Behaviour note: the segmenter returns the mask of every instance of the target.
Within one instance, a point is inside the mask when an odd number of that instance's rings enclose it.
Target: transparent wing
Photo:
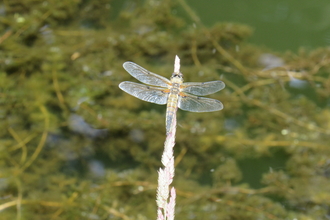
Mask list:
[[[151,85],[165,87],[167,88],[168,84],[170,84],[170,81],[166,78],[151,72],[136,64],[132,62],[125,62],[123,65],[124,69],[130,74],[138,80],[144,83]]]
[[[217,111],[223,109],[223,105],[219,100],[201,97],[185,94],[180,93],[179,99],[178,106],[180,109],[192,112],[208,112]]]
[[[194,95],[200,95],[202,96],[212,94],[221,90],[225,87],[225,84],[221,81],[212,81],[208,82],[192,82],[184,83],[181,85],[182,91],[193,94]]]
[[[131,95],[142,100],[153,103],[160,104],[166,104],[167,102],[168,95],[169,94],[164,91],[165,89],[144,85],[132,82],[131,82],[126,81],[119,84],[119,88]]]

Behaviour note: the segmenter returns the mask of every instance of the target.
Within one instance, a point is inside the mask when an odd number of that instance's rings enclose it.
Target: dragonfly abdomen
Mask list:
[[[170,94],[168,98],[167,104],[166,117],[166,132],[168,133],[170,130],[171,124],[174,122],[172,121],[177,119],[175,119],[175,115],[178,107],[178,95],[176,94]]]

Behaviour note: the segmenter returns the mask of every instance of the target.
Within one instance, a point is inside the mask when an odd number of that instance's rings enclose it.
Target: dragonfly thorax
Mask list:
[[[170,93],[173,94],[177,95],[178,93],[179,95],[180,89],[180,84],[178,83],[172,83],[172,85],[170,89]]]

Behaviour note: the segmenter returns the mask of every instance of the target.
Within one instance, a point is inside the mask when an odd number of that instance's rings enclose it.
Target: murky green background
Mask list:
[[[118,88],[119,83],[126,80],[135,81],[121,66],[126,61],[132,61],[162,76],[171,77],[175,54],[181,58],[181,69],[187,81],[202,81],[223,80],[227,88],[209,97],[221,100],[225,106],[222,111],[207,113],[178,112],[178,124],[175,150],[176,162],[176,174],[173,184],[177,191],[176,219],[279,219],[330,219],[330,150],[329,146],[330,124],[330,78],[330,52],[327,46],[330,39],[329,4],[325,1],[206,1],[161,1],[77,0],[59,1],[13,0],[0,2],[0,219],[156,219],[156,203],[157,171],[161,165],[160,160],[165,139],[165,107],[141,101],[125,93]]]
[[[309,1],[307,0],[298,1],[294,0],[276,0],[264,1],[252,0],[246,1],[242,0],[230,1],[224,1],[210,0],[206,3],[202,1],[194,0],[190,0],[189,3],[206,25],[213,25],[219,21],[239,22],[249,25],[254,29],[254,33],[248,41],[258,45],[264,45],[276,51],[284,51],[291,50],[296,51],[301,47],[312,49],[318,47],[327,47],[330,43],[330,6],[328,1],[324,0]]]

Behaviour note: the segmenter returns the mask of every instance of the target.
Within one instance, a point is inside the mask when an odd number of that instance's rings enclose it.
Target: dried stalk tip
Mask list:
[[[180,71],[180,60],[178,56],[176,55],[175,59],[174,70],[175,73],[179,73]]]

